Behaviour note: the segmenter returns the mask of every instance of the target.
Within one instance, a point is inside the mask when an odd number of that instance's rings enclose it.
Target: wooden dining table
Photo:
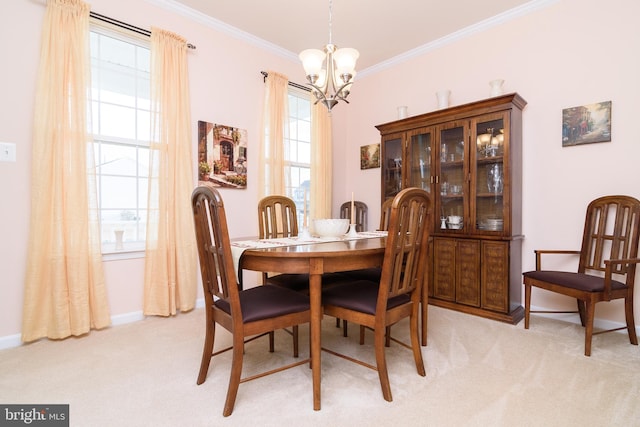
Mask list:
[[[322,278],[323,273],[340,272],[381,266],[384,256],[386,237],[373,237],[360,239],[323,242],[265,248],[253,248],[244,250],[239,261],[239,269],[285,273],[304,273],[309,274],[311,321],[310,326],[310,344],[313,390],[313,410],[320,410],[321,406],[321,325],[323,314],[321,298]]]

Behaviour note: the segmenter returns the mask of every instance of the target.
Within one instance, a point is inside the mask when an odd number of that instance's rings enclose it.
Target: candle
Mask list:
[[[307,191],[305,188],[304,193],[304,199],[303,204],[304,202],[303,211],[303,227],[307,228]]]
[[[355,211],[354,198],[354,194],[352,191],[351,206],[351,218],[350,222],[351,224],[355,224]]]

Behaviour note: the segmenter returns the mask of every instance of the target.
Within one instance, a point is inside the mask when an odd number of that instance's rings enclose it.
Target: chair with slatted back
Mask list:
[[[214,187],[203,185],[196,188],[192,194],[192,204],[200,266],[205,298],[206,322],[206,331],[200,368],[197,381],[198,386],[205,382],[212,357],[227,350],[232,350],[232,363],[223,415],[228,416],[232,413],[240,383],[268,375],[297,366],[308,363],[310,359],[302,360],[243,379],[242,374],[243,356],[246,342],[279,329],[291,327],[310,322],[310,307],[308,297],[286,289],[274,286],[258,286],[243,290],[239,289],[233,261],[225,211],[221,196]],[[232,347],[213,353],[216,325],[218,324],[228,330],[232,335]],[[293,339],[297,348],[297,333]]]
[[[351,271],[343,273],[353,280],[368,280],[372,282],[379,282],[381,274],[381,267],[374,267],[365,269]],[[383,203],[381,207],[380,223],[379,224],[378,231],[388,231],[392,203],[394,199],[392,198],[387,198]],[[360,343],[364,345],[364,338],[365,330],[364,326],[360,326]],[[391,340],[390,327],[387,334],[386,345],[389,346]],[[344,336],[347,336],[346,324],[344,328],[345,329]]]
[[[355,213],[354,217],[357,232],[362,232],[367,231],[368,227],[368,206],[364,202],[358,201],[353,201]],[[351,202],[344,202],[340,208],[340,218],[347,219],[351,219]]]
[[[391,207],[394,198],[387,198],[382,204],[381,209],[380,222],[378,230],[384,231],[388,231],[389,219],[390,219]]]
[[[397,194],[392,205],[381,276],[378,283],[365,280],[359,280],[326,289],[322,293],[323,313],[374,329],[375,366],[328,349],[326,351],[377,371],[385,401],[392,401],[392,397],[385,354],[385,338],[387,327],[392,325],[405,318],[409,317],[409,334],[411,343],[408,347],[412,350],[417,371],[420,376],[426,376],[423,362],[419,337],[418,319],[427,258],[431,204],[428,192],[417,188],[406,188]]]
[[[381,272],[381,268],[369,268],[367,269],[355,270],[345,273],[346,274],[353,278],[370,280],[375,282],[379,281],[380,276]],[[379,223],[378,231],[388,231],[389,220],[393,198],[389,198],[384,201],[381,208],[380,225]]]
[[[594,200],[587,207],[581,250],[536,250],[536,270],[523,273],[523,280],[525,288],[525,318],[524,327],[528,330],[530,323],[530,314],[550,311],[531,311],[531,288],[536,287],[577,299],[577,310],[571,313],[579,313],[581,323],[585,328],[585,356],[591,356],[592,335],[611,331],[605,330],[593,333],[595,306],[597,302],[624,299],[626,327],[631,344],[638,345],[635,328],[633,302],[636,265],[640,261],[637,257],[640,231],[640,201],[630,196],[605,196]],[[542,255],[557,255],[560,254],[579,255],[577,272],[543,270],[541,263]]]
[[[355,212],[354,218],[357,232],[367,231],[368,225],[368,207],[365,202],[358,201],[354,201],[353,204]],[[343,203],[340,208],[339,213],[340,218],[345,219],[352,219],[351,210],[351,201]],[[348,325],[346,321],[343,321],[343,336],[348,337]],[[336,327],[340,327],[340,319],[336,318]]]
[[[275,195],[271,195],[261,199],[258,204],[259,232],[259,239],[295,237],[298,235],[297,208],[293,200],[285,196]],[[262,272],[263,284],[280,285],[298,291],[308,289],[308,275],[304,274],[271,274],[267,272]]]

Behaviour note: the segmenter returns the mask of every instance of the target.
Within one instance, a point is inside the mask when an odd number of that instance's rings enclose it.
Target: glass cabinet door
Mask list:
[[[432,171],[432,133],[428,130],[420,130],[411,134],[409,140],[409,155],[410,166],[408,179],[409,181],[409,187],[417,187],[431,193]]]
[[[505,149],[508,145],[504,131],[506,124],[504,115],[499,114],[482,117],[473,121],[472,128],[473,133],[472,137],[475,141],[475,184],[474,195],[475,199],[473,219],[475,230],[482,232],[502,232],[505,228],[505,195],[509,193],[509,181],[504,178],[509,176],[507,169],[509,164],[506,160],[507,154]]]
[[[397,134],[395,135],[388,135],[383,138],[381,150],[381,172],[383,175],[382,200],[383,201],[389,198],[393,198],[403,187],[402,164],[403,152],[402,154],[403,140],[403,134]]]
[[[444,127],[440,128],[438,144],[438,156],[437,160],[439,167],[437,185],[439,196],[436,208],[440,218],[438,226],[440,231],[449,230],[463,230],[466,225],[464,220],[467,216],[466,205],[466,200],[468,196],[467,163],[465,159],[467,135],[467,126],[462,123],[454,122]]]

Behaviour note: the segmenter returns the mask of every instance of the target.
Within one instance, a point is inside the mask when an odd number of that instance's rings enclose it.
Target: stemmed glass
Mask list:
[[[502,164],[497,163],[490,166],[487,170],[487,184],[489,192],[493,193],[497,195],[503,192],[503,177]]]

